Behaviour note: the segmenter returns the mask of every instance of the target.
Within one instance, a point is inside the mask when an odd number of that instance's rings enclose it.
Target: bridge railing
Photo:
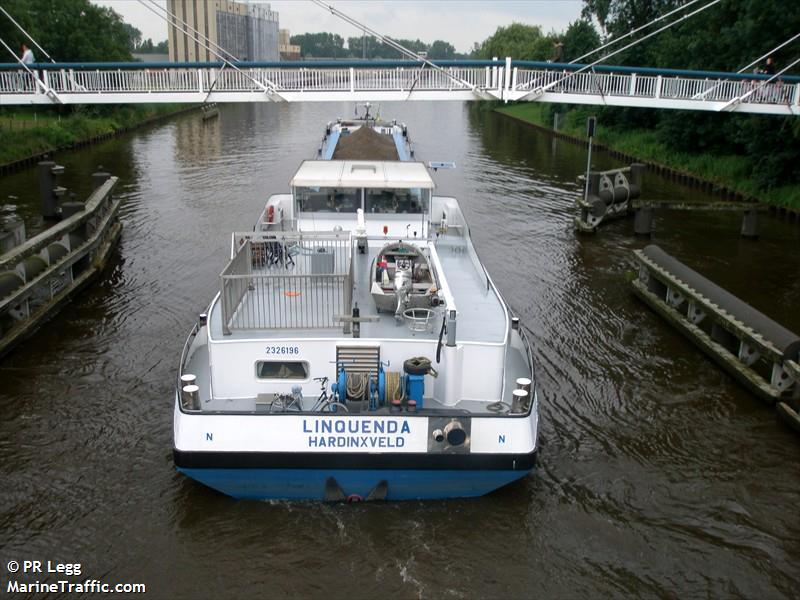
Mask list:
[[[649,75],[583,72],[570,75],[569,71],[517,69],[514,79],[516,86],[509,91],[543,91],[553,93],[638,97],[643,98],[727,102],[753,92],[741,101],[745,103],[798,104],[798,84],[787,83],[781,80],[767,83],[761,77],[729,79],[695,78],[675,76]]]
[[[358,62],[242,63],[233,68],[217,63],[160,63],[151,65],[138,63],[33,65],[35,76],[12,65],[0,65],[0,103],[42,102],[64,100],[68,102],[102,102],[91,98],[95,94],[130,95],[105,101],[147,102],[140,94],[160,94],[156,101],[201,101],[215,93],[243,95],[224,97],[222,101],[248,100],[248,94],[274,93],[287,100],[313,99],[342,99],[342,94],[353,93],[363,98],[373,92],[389,99],[405,99],[410,92],[429,92],[425,98],[460,98],[494,98],[502,100],[536,99],[557,102],[574,102],[716,110],[735,102],[754,112],[782,113],[787,105],[793,114],[800,114],[800,77],[788,76],[771,82],[763,75],[619,67],[597,67],[593,70],[576,72],[581,65],[559,65],[508,60],[445,62],[434,68],[404,61],[368,63]]]

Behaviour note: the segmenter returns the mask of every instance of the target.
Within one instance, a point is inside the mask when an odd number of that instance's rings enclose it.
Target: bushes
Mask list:
[[[175,105],[122,105],[118,106],[64,107],[51,107],[31,109],[19,108],[0,110],[0,164],[5,164],[46,152],[68,147],[76,143],[131,127],[158,116],[175,112],[179,107]]]
[[[796,159],[800,146],[800,126],[790,117],[766,117],[746,115],[706,115],[694,113],[661,111],[657,116],[648,110],[583,107],[572,108],[536,103],[521,103],[498,108],[499,112],[546,127],[552,127],[554,112],[559,111],[561,115],[559,130],[582,138],[585,134],[586,118],[595,113],[598,117],[597,141],[625,153],[687,172],[770,203],[800,208],[800,162]],[[655,127],[647,125],[657,119]]]

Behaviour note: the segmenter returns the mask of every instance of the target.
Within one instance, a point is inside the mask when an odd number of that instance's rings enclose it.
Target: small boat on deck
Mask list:
[[[439,305],[438,287],[434,279],[434,273],[425,249],[402,242],[392,242],[380,249],[372,263],[371,270],[371,295],[377,311],[394,312],[396,320],[402,320],[405,311],[417,309],[428,309]],[[417,310],[417,314],[429,314]]]
[[[456,198],[434,195],[435,185],[427,166],[414,160],[406,126],[367,117],[328,124],[315,160],[304,161],[290,181],[291,191],[270,196],[254,228],[232,233],[230,259],[220,275],[221,289],[190,332],[180,359],[174,405],[174,460],[179,472],[235,498],[329,500],[398,500],[480,496],[525,476],[533,468],[537,449],[538,398],[533,376],[533,356],[524,330],[505,302],[475,253],[467,224]]]

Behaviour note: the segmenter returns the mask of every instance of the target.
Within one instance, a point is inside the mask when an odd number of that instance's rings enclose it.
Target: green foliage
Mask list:
[[[552,55],[555,36],[543,36],[541,27],[514,23],[506,27],[499,27],[496,32],[482,43],[476,53],[478,58],[486,59],[510,57],[521,60],[547,60]]]
[[[291,43],[301,46],[301,57],[306,58],[320,58],[339,59],[343,58],[392,59],[400,59],[405,57],[400,52],[381,42],[375,36],[355,36],[347,38],[345,47],[345,40],[337,34],[323,32],[297,35],[291,37]],[[420,40],[396,39],[398,43],[416,53],[426,52],[429,58],[436,59],[454,59],[460,56],[452,45],[442,40],[437,40],[429,45]]]
[[[81,107],[73,111],[65,111],[63,107],[39,107],[32,109],[18,107],[0,109],[0,165],[23,159],[33,155],[68,147],[78,142],[138,125],[147,120],[172,113],[184,108],[182,105],[122,105],[99,107]]]
[[[550,128],[553,122],[553,111],[561,114],[559,130],[577,137],[585,136],[586,118],[591,115],[598,115],[597,142],[645,160],[653,161],[679,170],[692,173],[723,186],[732,188],[770,203],[800,208],[800,179],[796,164],[786,160],[780,155],[793,151],[789,146],[776,149],[762,148],[756,158],[744,153],[745,144],[751,145],[747,151],[758,151],[758,146],[763,144],[763,136],[743,134],[744,142],[738,141],[727,151],[701,152],[696,149],[679,149],[664,142],[662,132],[650,127],[621,127],[596,107],[573,107],[528,102],[498,107],[499,111],[519,119]],[[743,127],[777,128],[785,133],[792,128],[800,128],[795,124],[796,118],[754,117],[743,115],[719,115],[720,119],[733,118],[730,128]],[[682,131],[690,131],[694,123],[687,120]],[[684,113],[683,117],[697,117],[696,113]]]
[[[381,42],[373,36],[348,37],[347,44],[350,57],[355,58],[360,58],[364,57],[364,51],[366,59],[400,59],[405,57],[402,53]],[[399,39],[394,40],[409,50],[417,53],[422,52],[427,52],[428,46],[418,39],[414,40]]]
[[[142,43],[142,34],[139,29],[127,23],[123,23],[122,27],[126,35],[127,48],[129,52],[137,52]]]
[[[586,108],[564,107],[560,110],[567,124],[571,118],[584,119],[587,110],[594,112],[607,141],[633,154],[686,169],[697,169],[697,174],[735,185],[744,192],[775,201],[790,186],[793,190],[800,179],[800,125],[797,118],[722,114],[688,111],[663,111],[633,108]],[[800,3],[781,0],[723,0],[704,11],[612,58],[611,64],[704,70],[737,71],[800,31]],[[596,20],[611,39],[620,36],[683,4],[686,0],[584,0],[583,17]],[[590,39],[592,32],[581,23],[572,25],[564,35],[565,55],[569,61],[583,52],[572,52],[567,43],[571,33],[584,42],[587,49],[598,46],[600,39]],[[778,69],[796,59],[796,49],[791,44],[775,54]],[[545,107],[539,117],[552,124],[552,108]],[[699,3],[678,14],[687,14],[705,4]],[[656,28],[652,27],[639,33],[639,38]],[[795,198],[800,195],[796,189],[789,196]]]
[[[428,53],[428,58],[436,60],[448,60],[455,59],[456,55],[456,49],[450,44],[441,40],[435,40],[430,46],[427,51]]]
[[[95,5],[88,0],[3,0],[3,6],[56,61],[122,61],[131,60],[131,49],[134,43],[130,36],[138,31],[124,23],[119,15],[112,9]],[[25,38],[4,15],[0,22],[0,36],[16,50]],[[7,54],[2,60],[9,62],[15,60]],[[43,61],[45,57],[37,55],[37,60]]]
[[[584,19],[579,19],[569,25],[562,37],[561,41],[564,45],[564,56],[565,62],[573,62],[579,57],[595,49],[601,45],[600,36],[592,23]]]
[[[341,35],[325,32],[318,33],[309,33],[291,36],[290,40],[291,44],[299,45],[301,57],[306,58],[343,58],[348,56],[347,52],[344,48],[344,40]]]
[[[135,47],[134,52],[142,54],[168,54],[168,41],[165,40],[156,44],[153,43],[152,39],[148,38]]]

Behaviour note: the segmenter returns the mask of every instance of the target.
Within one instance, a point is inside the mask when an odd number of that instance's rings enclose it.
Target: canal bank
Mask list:
[[[195,110],[197,105],[127,105],[104,107],[78,107],[63,114],[63,107],[12,108],[0,110],[0,175],[35,165],[47,155],[57,151],[81,147],[109,139],[114,136],[156,123],[176,115]]]
[[[747,173],[747,159],[739,155],[719,156],[708,154],[690,154],[673,151],[660,141],[655,131],[636,129],[621,131],[606,126],[599,121],[593,145],[595,149],[603,150],[612,157],[628,163],[639,162],[646,164],[649,170],[677,183],[691,187],[725,200],[736,201],[763,202],[775,207],[775,212],[793,219],[800,215],[800,184],[786,185],[766,190],[761,188]],[[570,109],[555,116],[556,111],[548,105],[532,102],[498,106],[495,111],[507,117],[547,132],[557,137],[583,146],[587,146],[585,115],[596,112],[589,109]]]

